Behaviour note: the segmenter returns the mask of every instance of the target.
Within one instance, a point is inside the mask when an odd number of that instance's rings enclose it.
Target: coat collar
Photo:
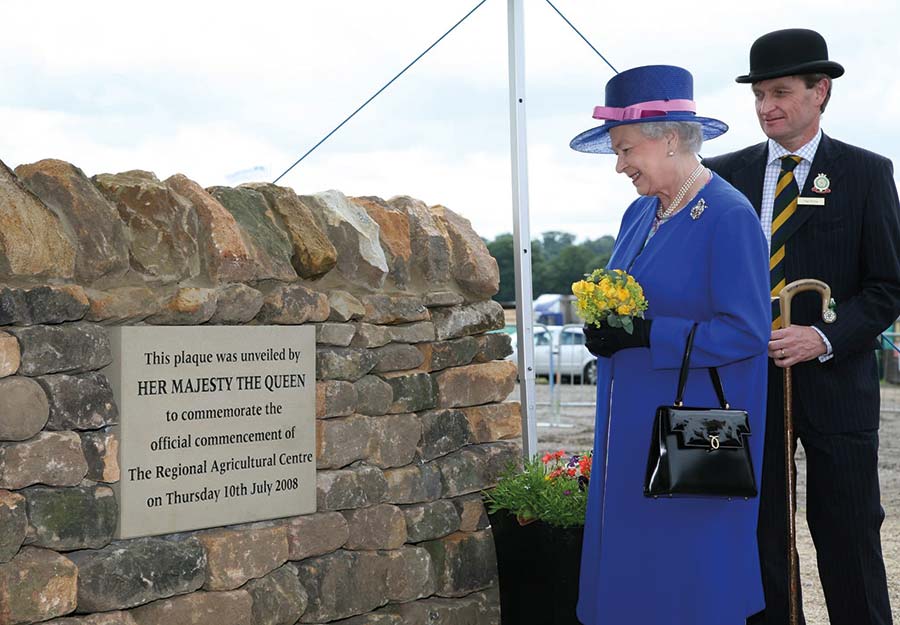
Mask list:
[[[761,210],[763,185],[768,154],[768,143],[764,142],[745,149],[741,155],[741,161],[737,166],[731,182],[738,188],[743,189],[758,215]],[[825,173],[833,179],[839,165],[840,145],[823,132],[807,181],[800,193],[801,197],[817,197],[812,190],[812,180],[820,173]],[[794,218],[798,226],[805,222],[815,211],[817,207],[808,205],[800,205]]]
[[[831,177],[834,170],[840,165],[839,160],[841,149],[841,145],[823,133],[819,145],[812,163],[809,176],[804,189],[801,190],[801,196],[811,196],[812,192],[812,180],[820,173],[825,173]]]

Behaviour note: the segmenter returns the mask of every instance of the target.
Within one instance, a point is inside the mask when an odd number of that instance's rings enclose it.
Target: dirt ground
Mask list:
[[[887,385],[882,388],[882,414],[880,434],[879,472],[883,506],[886,516],[881,535],[892,608],[896,620],[900,620],[900,385]],[[548,384],[538,384],[536,390],[538,433],[538,448],[540,452],[561,449],[573,452],[590,449],[593,443],[593,406],[595,386],[562,385],[557,387],[556,398],[552,397]],[[805,459],[801,446],[797,455],[798,478],[798,504],[797,527],[804,609],[808,625],[828,625],[829,621],[817,573],[815,551],[806,522]],[[519,400],[518,387],[509,400]],[[558,410],[552,408],[554,398],[559,405]]]

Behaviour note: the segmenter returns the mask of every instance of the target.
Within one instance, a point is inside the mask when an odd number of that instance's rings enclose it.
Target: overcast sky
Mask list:
[[[322,0],[234,2],[61,2],[5,3],[0,41],[0,159],[11,167],[49,157],[71,161],[89,174],[148,169],[163,178],[180,171],[205,186],[275,178],[475,5],[479,0]],[[491,0],[280,182],[305,195],[335,188],[349,195],[411,195],[431,204],[442,204],[469,218],[482,237],[511,231],[506,0]],[[666,62],[692,70],[699,113],[727,121],[732,131],[703,147],[707,156],[761,141],[749,87],[734,83],[734,77],[747,72],[749,45],[760,34],[784,27],[813,27],[827,38],[831,58],[845,65],[823,124],[827,133],[899,160],[900,154],[900,81],[898,77],[900,5],[896,0],[796,0],[776,8],[771,3],[553,0],[617,69]],[[567,147],[572,135],[597,124],[589,117],[613,71],[541,0],[525,0],[527,98],[532,235],[558,229],[593,238],[616,233],[623,210],[635,195],[627,178],[615,175],[613,157],[578,154]]]

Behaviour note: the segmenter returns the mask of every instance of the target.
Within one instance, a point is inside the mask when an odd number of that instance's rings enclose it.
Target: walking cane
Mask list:
[[[799,567],[796,546],[796,475],[794,463],[795,444],[793,428],[792,407],[792,381],[791,368],[784,368],[784,393],[785,467],[787,479],[788,549],[789,575],[789,625],[798,625],[799,613]],[[815,291],[820,293],[822,298],[822,320],[830,324],[836,319],[836,315],[830,307],[831,297],[831,289],[826,283],[814,279],[802,279],[789,283],[779,292],[781,325],[787,329],[791,324],[791,301],[796,294],[807,291]]]

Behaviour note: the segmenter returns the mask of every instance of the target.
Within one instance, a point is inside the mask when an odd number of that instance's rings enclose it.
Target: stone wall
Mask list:
[[[47,159],[12,171],[0,162],[0,625],[41,622],[75,625],[285,624],[302,623],[421,625],[428,623],[485,625],[499,623],[493,543],[479,494],[520,451],[519,404],[504,402],[516,382],[508,335],[489,332],[503,326],[502,309],[489,299],[498,287],[498,268],[469,222],[450,210],[409,198],[349,198],[334,190],[307,197],[267,183],[205,189],[180,174],[162,181],[142,170],[87,178],[77,166]],[[108,325],[312,324],[317,336],[317,513],[309,515],[128,541],[114,541],[118,504],[110,485],[119,479],[116,403],[102,369],[111,361]]]

